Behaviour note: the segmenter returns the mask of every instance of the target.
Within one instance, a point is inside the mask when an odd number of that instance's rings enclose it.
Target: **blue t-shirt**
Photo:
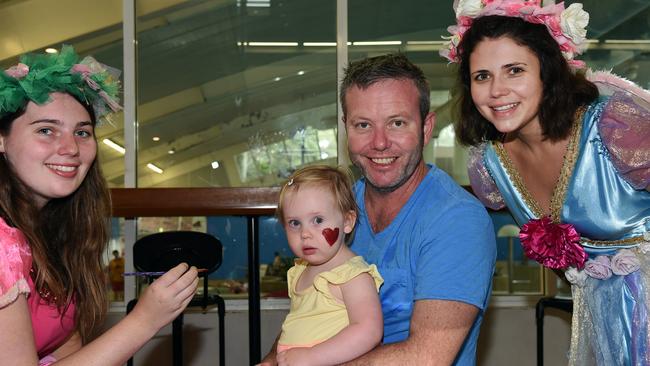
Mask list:
[[[380,295],[384,320],[384,344],[407,340],[414,301],[429,299],[458,301],[476,306],[480,311],[455,361],[454,365],[474,365],[476,361],[476,349],[480,324],[489,299],[496,256],[496,244],[492,222],[482,204],[457,184],[444,172],[431,165],[429,172],[389,226],[379,233],[373,233],[366,213],[364,197],[365,183],[363,178],[355,184],[356,199],[360,209],[358,224],[351,248],[369,263],[376,264],[385,281],[380,290]]]

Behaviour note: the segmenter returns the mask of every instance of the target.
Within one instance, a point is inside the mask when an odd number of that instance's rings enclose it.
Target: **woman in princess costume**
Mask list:
[[[90,57],[80,60],[72,48],[64,46],[58,54],[24,55],[19,64],[0,73],[0,365],[121,365],[162,327],[172,321],[187,305],[195,292],[198,281],[196,268],[180,264],[155,281],[143,294],[134,310],[120,322],[97,338],[108,303],[105,291],[105,273],[102,259],[109,236],[110,199],[108,190],[96,160],[97,146],[94,131],[97,119],[120,108],[117,103],[118,83],[103,66]]]
[[[569,365],[650,365],[650,339],[648,319],[650,300],[650,113],[650,92],[609,73],[585,71],[583,63],[573,58],[583,50],[589,16],[578,3],[565,8],[563,3],[541,6],[539,0],[462,0],[455,3],[457,25],[450,27],[450,46],[440,54],[458,64],[460,118],[455,129],[460,143],[470,145],[469,176],[474,191],[486,206],[497,209],[507,206],[521,228],[520,237],[526,255],[555,270],[561,270],[572,284],[574,307]]]

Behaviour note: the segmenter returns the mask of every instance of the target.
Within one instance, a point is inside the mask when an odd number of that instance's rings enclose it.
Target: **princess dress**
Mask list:
[[[584,268],[565,267],[567,277],[572,283],[574,307],[569,365],[597,364],[602,365],[650,365],[650,333],[648,319],[650,304],[650,194],[647,190],[650,184],[650,93],[613,75],[600,72],[587,75],[599,88],[601,97],[590,105],[578,111],[564,160],[562,171],[551,201],[551,220],[557,224],[571,224],[579,236],[579,244],[589,258]],[[542,211],[529,193],[501,143],[492,141],[471,149],[469,165],[470,180],[475,193],[486,206],[497,209],[507,206],[519,226],[542,220]]]

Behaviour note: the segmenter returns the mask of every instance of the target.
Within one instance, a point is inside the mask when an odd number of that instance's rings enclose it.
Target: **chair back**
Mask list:
[[[134,243],[133,250],[134,267],[139,271],[153,272],[162,271],[167,271],[180,263],[185,262],[200,269],[206,269],[199,276],[205,276],[217,270],[222,262],[222,244],[215,236],[206,233],[191,231],[168,231],[148,235],[139,239]]]
[[[225,302],[218,294],[208,295],[208,275],[218,269],[222,262],[222,243],[215,237],[206,233],[190,231],[167,231],[148,235],[137,240],[133,247],[133,256],[134,266],[137,271],[150,272],[165,272],[183,262],[195,267],[206,270],[198,273],[199,277],[203,277],[203,295],[196,295],[199,299],[194,298],[188,306],[200,305],[206,314],[208,305],[217,304],[219,320],[219,365],[225,365]],[[183,365],[183,314],[181,313],[172,323],[173,365]],[[135,306],[137,299],[132,299],[127,305],[127,315]],[[133,366],[133,357],[126,362],[128,366]],[[147,276],[149,282],[153,281],[153,276]]]

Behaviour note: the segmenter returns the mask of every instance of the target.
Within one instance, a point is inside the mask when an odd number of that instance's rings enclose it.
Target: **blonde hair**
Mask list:
[[[280,193],[278,206],[276,211],[276,215],[284,227],[285,220],[283,202],[287,194],[298,192],[301,187],[320,187],[328,189],[335,199],[336,204],[341,213],[345,216],[349,211],[353,211],[356,217],[359,213],[352,189],[352,179],[349,170],[341,167],[332,167],[324,165],[313,165],[298,170],[292,174],[287,182],[282,188]]]

